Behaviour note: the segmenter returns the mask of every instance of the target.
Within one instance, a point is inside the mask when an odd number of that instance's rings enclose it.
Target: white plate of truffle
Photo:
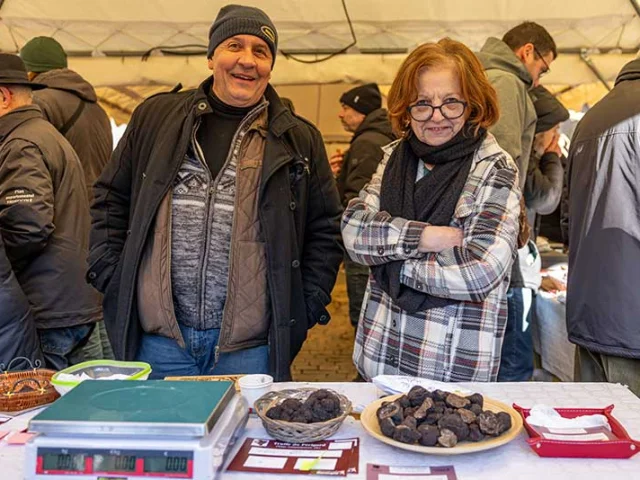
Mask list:
[[[523,424],[521,416],[512,408],[501,402],[484,397],[478,393],[467,396],[463,396],[439,390],[429,391],[417,385],[407,393],[385,397],[369,404],[361,414],[361,422],[366,431],[375,438],[385,443],[405,450],[440,455],[455,455],[487,450],[506,444],[518,436]]]

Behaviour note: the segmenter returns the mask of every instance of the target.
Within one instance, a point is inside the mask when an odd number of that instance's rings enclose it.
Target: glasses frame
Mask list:
[[[433,116],[436,110],[439,110],[443,118],[450,120],[454,120],[459,118],[463,116],[468,106],[468,102],[461,100],[455,100],[451,102],[444,103],[438,106],[428,104],[426,102],[420,105],[421,101],[407,107],[407,111],[412,119],[417,122],[422,123],[429,121]],[[413,116],[412,109],[418,105],[423,106],[428,106],[432,108],[432,111],[430,116],[423,120],[418,120]],[[449,105],[454,103],[458,103],[463,105],[462,111],[460,115],[454,117],[450,117],[446,115],[442,109],[445,105]]]
[[[535,45],[533,45],[534,51],[537,57],[539,57],[542,61],[546,69],[547,70],[542,71],[539,76],[541,77],[551,72],[550,67]]]

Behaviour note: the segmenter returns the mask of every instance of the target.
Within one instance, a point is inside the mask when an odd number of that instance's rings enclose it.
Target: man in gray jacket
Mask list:
[[[509,30],[501,40],[490,37],[477,55],[484,67],[490,81],[497,93],[500,107],[500,119],[490,130],[502,148],[512,156],[519,169],[519,186],[524,191],[530,155],[533,143],[537,115],[528,91],[533,87],[538,85],[540,77],[549,71],[550,65],[556,58],[557,52],[554,40],[544,27],[532,22],[524,22]],[[531,305],[530,290],[523,288],[524,284],[517,262],[514,262],[508,294],[508,305],[507,332],[503,344],[503,354],[498,381],[523,381],[529,379],[531,372],[529,357],[520,346],[524,340],[521,336],[526,336],[526,319]]]
[[[56,129],[42,117],[41,109],[32,103],[31,91],[44,86],[29,82],[24,64],[17,55],[0,54],[0,230],[12,268],[32,308],[44,356],[49,366],[59,370],[83,359],[82,349],[101,314],[97,293],[84,281],[89,235],[89,210],[82,169],[77,156],[72,147]]]
[[[569,270],[567,300],[567,327],[569,340],[577,345],[576,381],[621,383],[627,385],[636,395],[640,395],[640,297],[637,292],[640,267],[640,185],[637,173],[640,167],[640,59],[635,59],[623,67],[615,82],[615,87],[583,117],[575,130],[568,159],[569,219]]]
[[[113,145],[113,140],[109,118],[97,102],[97,97],[93,86],[77,73],[67,68],[67,56],[61,45],[52,37],[36,37],[27,42],[20,51],[20,55],[28,70],[29,78],[48,87],[33,93],[34,103],[40,107],[44,116],[69,142],[75,150],[82,164],[89,202],[93,199],[93,185],[111,156]],[[103,321],[99,322],[85,348],[85,356],[87,360],[107,358],[114,359]]]

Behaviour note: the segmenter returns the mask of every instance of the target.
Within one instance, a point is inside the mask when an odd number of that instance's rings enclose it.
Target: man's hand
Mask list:
[[[463,232],[460,228],[440,226],[428,226],[423,229],[418,247],[418,251],[424,253],[438,253],[445,249],[462,246],[463,236]]]
[[[549,276],[543,276],[541,284],[540,289],[544,291],[554,293],[560,291],[566,291],[566,285],[560,281],[553,277]]]
[[[330,157],[329,161],[332,172],[335,177],[339,175],[342,165],[344,157],[344,153],[339,149]]]
[[[556,130],[554,135],[550,143],[546,149],[545,148],[545,153],[549,153],[550,152],[556,153],[558,156],[562,156],[562,152],[558,143],[560,136],[559,132]]]

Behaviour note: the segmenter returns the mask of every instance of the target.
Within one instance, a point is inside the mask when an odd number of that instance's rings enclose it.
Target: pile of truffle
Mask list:
[[[271,408],[266,412],[266,416],[271,419],[290,422],[307,423],[312,423],[328,421],[341,415],[340,398],[333,393],[325,389],[319,389],[314,392],[303,402],[294,398],[290,398]]]
[[[417,385],[406,394],[392,402],[383,402],[376,414],[382,434],[402,443],[415,444],[431,447],[438,446],[450,448],[463,441],[479,442],[488,437],[497,437],[511,428],[511,416],[505,412],[496,413],[482,409],[484,400],[481,394],[476,393],[466,397],[438,390],[431,392]]]

